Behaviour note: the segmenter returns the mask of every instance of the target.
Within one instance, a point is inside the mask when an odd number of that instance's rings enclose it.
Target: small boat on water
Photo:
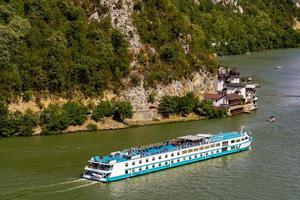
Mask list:
[[[283,66],[277,66],[273,68],[278,70],[280,69],[283,69]]]
[[[214,135],[206,134],[189,135],[166,141],[162,143],[114,152],[109,155],[101,157],[102,156],[94,156],[89,160],[82,177],[86,179],[102,182],[110,182],[133,177],[170,168],[205,160],[247,150],[251,148],[251,143],[253,138],[251,133],[240,131],[242,132],[234,132],[222,133]]]
[[[276,120],[274,116],[270,116],[268,120],[268,122],[275,122]]]

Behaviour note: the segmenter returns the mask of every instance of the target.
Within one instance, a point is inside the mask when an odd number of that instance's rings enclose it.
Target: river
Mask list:
[[[76,199],[81,200],[110,199],[215,199],[300,199],[300,49],[277,50],[266,51],[249,55],[231,56],[220,58],[220,63],[238,67],[243,75],[252,76],[262,87],[258,90],[259,108],[254,114],[245,114],[232,118],[165,124],[119,130],[49,136],[42,136],[23,138],[19,137],[0,139],[0,200],[17,199],[23,200]],[[192,133],[217,133],[223,131],[239,130],[242,125],[254,133],[253,150],[188,165],[108,184],[96,183],[80,179],[80,175],[86,162],[92,155],[101,154],[108,154],[109,152],[144,144],[149,144]],[[270,115],[274,115],[278,121],[271,124],[265,121]],[[283,66],[283,70],[275,70],[274,67],[279,65]]]

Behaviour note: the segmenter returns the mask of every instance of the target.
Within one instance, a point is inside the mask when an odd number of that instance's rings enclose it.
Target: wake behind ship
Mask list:
[[[234,132],[222,133],[214,135],[206,134],[189,135],[180,137],[157,144],[115,152],[103,157],[97,156],[92,157],[89,161],[82,176],[86,179],[103,182],[110,182],[145,174],[178,166],[217,157],[239,152],[249,149],[253,138],[251,134],[246,132]]]

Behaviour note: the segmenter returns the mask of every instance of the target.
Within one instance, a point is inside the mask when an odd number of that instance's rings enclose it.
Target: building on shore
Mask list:
[[[221,67],[218,69],[216,85],[217,93],[213,94],[211,93],[207,93],[203,96],[205,100],[211,100],[216,107],[224,108],[228,109],[228,114],[233,115],[246,112],[250,112],[257,109],[257,103],[258,99],[256,95],[256,85],[247,83],[246,82],[242,82],[240,76],[240,72],[236,68],[228,69]]]

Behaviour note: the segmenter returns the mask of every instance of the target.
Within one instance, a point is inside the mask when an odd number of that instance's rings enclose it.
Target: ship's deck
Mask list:
[[[167,152],[171,152],[180,149],[212,143],[235,138],[240,137],[244,134],[240,132],[229,132],[227,133],[221,133],[219,134],[213,135],[208,139],[210,140],[188,141],[189,140],[185,141],[180,140],[180,142],[175,140],[170,140],[163,143],[157,145],[153,145],[145,147],[132,148],[128,150],[124,150],[122,151],[116,152],[112,155],[104,156],[105,157],[96,156],[92,157],[91,161],[94,162],[98,162],[107,164],[111,161],[121,162],[129,160],[140,157],[145,157],[159,154]]]

